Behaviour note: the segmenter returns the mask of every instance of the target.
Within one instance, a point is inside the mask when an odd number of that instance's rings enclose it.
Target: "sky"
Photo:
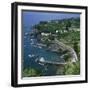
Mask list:
[[[26,27],[31,27],[33,25],[37,24],[41,21],[45,21],[54,20],[59,19],[57,20],[68,18],[73,18],[71,17],[75,18],[80,17],[80,14],[78,13],[66,13],[58,12],[60,13],[50,12],[41,12],[27,11],[23,11],[22,13],[22,17],[23,21],[22,19],[23,23],[23,26]]]

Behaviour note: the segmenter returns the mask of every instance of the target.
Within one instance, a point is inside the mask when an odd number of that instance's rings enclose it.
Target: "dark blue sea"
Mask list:
[[[24,39],[23,44],[24,49],[23,52],[23,60],[24,58],[23,64],[23,68],[35,68],[41,71],[42,73],[43,71],[43,76],[48,76],[55,75],[56,71],[56,68],[58,68],[54,65],[49,65],[47,64],[48,65],[43,65],[37,62],[36,63],[36,59],[39,57],[40,58],[44,57],[43,58],[48,61],[50,60],[51,61],[60,60],[60,54],[50,51],[47,51],[46,48],[39,46],[37,46],[38,43],[37,38],[31,38],[29,33],[32,31],[27,28],[22,29],[24,30],[23,39],[24,37],[23,41]],[[62,60],[61,61],[62,63]]]

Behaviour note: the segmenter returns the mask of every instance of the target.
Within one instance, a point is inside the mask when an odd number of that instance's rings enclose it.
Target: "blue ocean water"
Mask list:
[[[46,48],[38,47],[37,44],[38,43],[36,38],[34,38],[32,39],[29,34],[32,30],[31,28],[32,26],[37,24],[41,21],[57,20],[58,18],[58,20],[67,18],[71,18],[80,17],[80,14],[76,13],[77,14],[73,13],[57,13],[41,12],[27,11],[23,11],[22,14],[22,19],[23,33],[24,33],[22,37],[23,39],[22,38],[23,42],[23,56],[22,54],[23,58],[23,68],[29,68],[27,67],[36,68],[42,71],[43,72],[43,76],[46,75],[44,76],[49,75],[55,75],[56,70],[56,66],[54,65],[42,65],[36,62],[35,60],[37,59],[36,57],[38,56],[39,58],[42,57],[46,60],[49,61],[49,60],[51,61],[60,60],[60,54],[49,51],[46,50]],[[62,60],[61,61],[62,63]]]
[[[26,28],[24,28],[24,35],[23,33],[24,37],[23,35],[24,40],[23,45],[24,43],[23,48],[24,48],[23,53],[23,60],[24,58],[23,64],[23,68],[29,68],[27,67],[33,68],[37,68],[37,69],[42,71],[44,73],[42,74],[46,76],[47,75],[54,75],[56,71],[56,66],[52,65],[41,65],[41,64],[36,62],[35,60],[37,59],[37,55],[40,59],[42,56],[45,60],[49,61],[50,60],[51,61],[60,60],[60,54],[54,52],[48,51],[47,52],[46,48],[37,46],[38,41],[36,40],[38,39],[34,38],[32,39],[29,34],[29,33],[32,31]],[[62,59],[61,62],[63,62]]]

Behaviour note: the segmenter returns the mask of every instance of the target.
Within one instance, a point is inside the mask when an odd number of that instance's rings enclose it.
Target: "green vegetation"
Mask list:
[[[42,21],[38,24],[33,26],[33,28],[37,30],[41,35],[41,42],[47,45],[47,48],[52,42],[52,40],[53,42],[55,38],[61,42],[69,46],[74,49],[74,50],[76,53],[78,57],[79,60],[80,58],[80,18],[69,18],[71,19],[56,20],[46,21]],[[67,51],[63,51],[60,49],[58,51],[60,54],[64,55],[65,62],[67,62],[67,64],[63,66],[62,70],[58,69],[57,68],[56,74],[72,75],[76,75],[80,74],[80,60],[77,61],[73,63],[71,61],[70,55]],[[39,76],[40,74],[41,73],[34,69],[25,69],[24,72],[24,74],[22,75],[27,76],[37,76],[37,75]]]
[[[64,32],[64,30],[70,31],[73,30],[74,32],[74,29],[80,28],[80,18],[72,18],[70,19],[56,20],[52,20],[48,22],[49,21],[42,21],[38,24],[33,26],[33,28],[38,29],[39,32],[43,32],[47,30],[47,31],[52,33],[56,33],[56,30],[60,31],[58,33]]]
[[[31,68],[27,68],[23,69],[23,70],[22,74],[23,72],[22,76],[24,77],[28,77],[39,76],[41,75],[41,71],[37,69]]]
[[[70,61],[71,63],[71,57],[69,53],[68,52],[65,56],[64,54],[64,58],[65,62],[69,62]]]
[[[80,46],[78,42],[74,42],[74,43],[73,47],[76,53],[77,53],[78,59],[80,59]]]
[[[37,32],[48,34],[47,36],[41,34],[41,42],[47,45],[48,47],[52,41],[56,38],[57,39],[65,44],[69,45],[70,46],[75,49],[76,53],[79,54],[78,52],[80,52],[79,47],[80,49],[80,44],[79,46],[80,40],[80,18],[69,18],[71,19],[56,20],[52,20],[48,22],[49,21],[42,21],[38,24],[33,26],[33,28],[37,29],[39,31]],[[77,49],[79,50],[76,50]]]
[[[71,63],[70,60],[69,60],[66,65],[62,66],[60,66],[57,68],[56,75],[80,75],[80,61],[74,62],[76,63]]]
[[[68,62],[64,67],[64,75],[79,75],[80,73],[80,61],[78,61],[74,63]]]
[[[80,31],[75,31],[77,32],[71,32],[60,34],[59,34],[57,38],[61,40],[63,40],[67,42],[68,43],[73,43],[81,41],[80,40]]]

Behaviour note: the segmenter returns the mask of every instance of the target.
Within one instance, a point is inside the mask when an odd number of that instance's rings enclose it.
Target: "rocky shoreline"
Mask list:
[[[66,45],[58,40],[56,39],[48,46],[44,45],[46,44],[41,45],[43,44],[38,44],[41,46],[45,46],[47,49],[48,50],[53,52],[62,54],[61,57],[62,58],[64,58],[64,56],[69,55],[71,60],[71,62],[75,62],[78,61],[78,58],[76,53],[73,48],[69,47],[71,46]],[[66,59],[66,61],[67,61],[67,60]]]
[[[49,36],[42,36],[39,32],[39,35],[37,31],[34,35],[34,32],[32,35],[38,38],[37,39],[38,42],[36,46],[38,46],[40,48],[46,48],[47,52],[48,50],[56,53],[60,53],[61,54],[61,58],[64,58],[66,62],[67,61],[69,61],[67,59],[69,58],[71,61],[71,62],[75,62],[78,61],[78,58],[76,53],[74,49],[71,47],[67,45],[62,42],[61,42],[56,38],[54,37],[53,41],[52,38],[51,40]],[[66,58],[67,56],[68,58]]]

